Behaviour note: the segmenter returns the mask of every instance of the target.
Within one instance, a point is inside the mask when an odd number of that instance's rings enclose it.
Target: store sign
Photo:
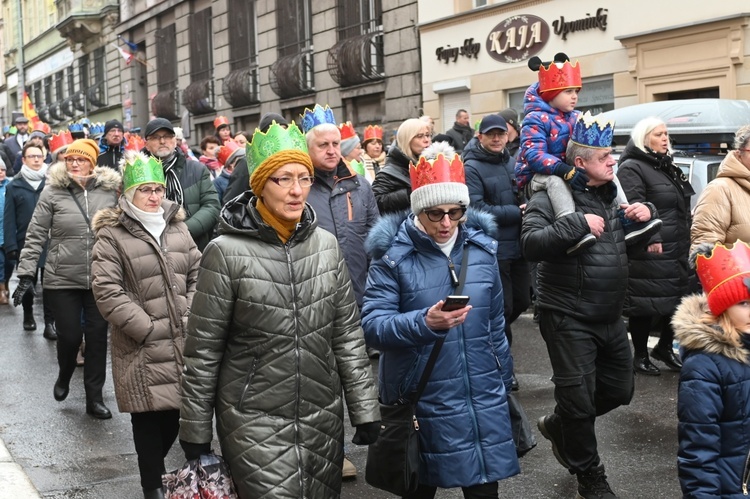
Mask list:
[[[581,19],[566,22],[564,16],[560,16],[559,20],[553,21],[554,33],[561,36],[564,41],[569,33],[594,29],[599,29],[606,32],[607,24],[607,17],[608,9],[600,8],[596,10],[596,15],[592,17],[589,13],[586,13],[586,17]]]
[[[550,27],[543,19],[530,15],[520,15],[508,18],[499,23],[488,36],[486,44],[486,50],[493,59],[506,63],[516,63],[528,59],[537,54],[543,49],[550,37]]]
[[[473,38],[465,39],[462,47],[451,47],[449,46],[436,48],[436,56],[438,61],[442,61],[446,63],[451,62],[456,62],[459,56],[460,55],[469,58],[477,58],[481,48],[481,43],[475,43]]]

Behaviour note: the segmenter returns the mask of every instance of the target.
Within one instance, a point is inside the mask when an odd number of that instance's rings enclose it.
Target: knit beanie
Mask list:
[[[544,101],[548,103],[552,101],[552,100],[566,89],[554,89],[556,90],[551,90],[543,92],[540,92],[540,96]]]
[[[697,273],[707,298],[709,308],[714,316],[719,316],[730,307],[742,301],[750,300],[750,290],[748,286],[750,282],[750,246],[745,242],[737,241],[730,248],[720,243],[714,245],[701,245],[695,250],[697,254],[695,258]]]
[[[264,187],[269,177],[281,167],[287,164],[294,163],[298,163],[304,165],[307,169],[310,176],[314,175],[312,161],[309,155],[301,150],[291,149],[287,149],[278,152],[266,158],[252,173],[250,177],[250,186],[252,191],[256,196],[260,197]]]
[[[119,129],[119,130],[124,132],[124,129],[122,124],[119,120],[113,119],[114,120],[110,120],[105,123],[104,128],[103,134],[106,135],[110,130],[115,129]]]
[[[77,139],[71,143],[66,152],[66,156],[70,156],[75,155],[84,157],[90,161],[94,168],[97,164],[99,149],[98,145],[93,139]]]
[[[360,138],[355,133],[355,136],[342,140],[340,144],[341,154],[342,157],[347,157],[356,147],[360,142]]]
[[[470,201],[468,188],[465,183],[464,168],[460,158],[446,142],[432,143],[421,153],[419,163],[415,166],[410,164],[410,175],[413,189],[410,199],[413,213],[417,215],[427,208],[445,204],[458,204],[465,207],[469,207]]]

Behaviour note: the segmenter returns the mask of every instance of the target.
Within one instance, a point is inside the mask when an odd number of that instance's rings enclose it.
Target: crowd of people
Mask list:
[[[512,324],[532,303],[553,371],[555,409],[536,423],[560,464],[576,476],[579,499],[614,498],[597,445],[596,418],[632,401],[635,374],[655,376],[664,368],[681,372],[678,402],[679,476],[685,497],[741,495],[750,440],[750,245],[750,125],[737,130],[735,143],[691,213],[692,185],[674,162],[666,123],[648,116],[636,125],[617,165],[612,155],[613,123],[575,110],[582,86],[580,66],[559,53],[553,61],[529,60],[539,79],[525,92],[523,120],[513,108],[486,115],[471,128],[469,112],[460,109],[450,130],[438,135],[429,116],[406,119],[387,145],[382,126],[340,123],[328,106],[316,105],[292,122],[276,112],[263,115],[255,132],[234,131],[224,115],[214,119],[215,132],[190,150],[181,130],[165,118],[152,118],[138,135],[114,119],[97,126],[81,122],[54,134],[20,116],[0,147],[0,305],[23,305],[23,330],[37,330],[33,300],[41,286],[45,339],[56,342],[59,371],[51,393],[58,402],[67,400],[76,366],[82,364],[87,414],[99,419],[112,418],[103,396],[109,342],[117,408],[131,415],[133,439],[145,499],[163,498],[164,458],[178,438],[188,460],[210,452],[215,431],[241,497],[339,497],[342,479],[358,473],[346,456],[344,408],[355,428],[354,445],[375,443],[381,429],[380,405],[410,400],[429,361],[432,371],[416,406],[420,443],[419,488],[403,498],[433,498],[438,488],[461,487],[466,498],[499,498],[499,481],[519,473],[521,450],[512,421],[526,416],[511,404],[512,392],[521,388],[514,373]],[[454,310],[442,306],[457,289],[470,300]],[[704,292],[689,296],[691,276],[697,276]],[[652,330],[660,333],[657,345],[649,352],[647,342]],[[379,378],[374,378],[370,359],[379,358]],[[8,282],[15,271],[19,282],[11,295]]]

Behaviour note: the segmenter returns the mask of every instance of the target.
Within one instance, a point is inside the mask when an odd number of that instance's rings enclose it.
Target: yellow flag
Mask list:
[[[25,117],[30,121],[32,130],[36,128],[35,127],[40,121],[38,116],[27,92],[25,90],[23,93],[22,110]]]

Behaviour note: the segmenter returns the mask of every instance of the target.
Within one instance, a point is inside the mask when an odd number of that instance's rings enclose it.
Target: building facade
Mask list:
[[[710,5],[696,0],[657,2],[638,0],[627,2],[607,2],[585,0],[419,0],[419,24],[422,65],[422,92],[425,112],[435,118],[437,131],[452,127],[456,110],[463,108],[469,111],[473,122],[485,115],[511,106],[522,113],[524,90],[538,78],[528,67],[528,59],[535,55],[549,62],[559,51],[580,62],[583,81],[578,108],[596,113],[634,104],[663,100],[703,97],[750,99],[750,8],[744,0],[730,0]]]

